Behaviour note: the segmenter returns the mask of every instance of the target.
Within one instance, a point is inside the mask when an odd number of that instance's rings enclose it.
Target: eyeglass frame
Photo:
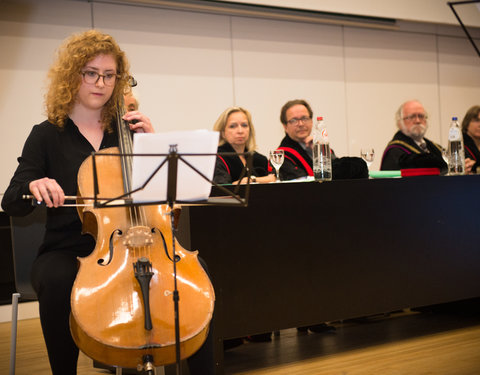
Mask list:
[[[421,121],[426,121],[428,118],[428,114],[426,113],[415,113],[408,116],[403,117],[402,120],[405,121],[405,120],[412,121],[417,118]]]
[[[86,71],[81,71],[81,74],[85,83],[94,85],[98,83],[99,79],[102,78],[103,84],[110,87],[115,86],[116,80],[121,77],[119,74],[110,73],[108,74],[102,74],[93,70],[84,70]],[[88,73],[93,73],[97,75],[96,81],[92,82],[87,82],[84,76]],[[110,75],[114,77],[113,84],[108,84],[105,80],[106,77],[110,76]]]
[[[304,116],[299,119],[297,118],[293,118],[289,120],[287,120],[287,124],[294,126],[296,126],[301,122],[304,124],[308,123],[313,120],[312,119],[311,117]]]

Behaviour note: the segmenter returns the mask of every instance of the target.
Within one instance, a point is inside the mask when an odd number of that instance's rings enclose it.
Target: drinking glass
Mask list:
[[[447,149],[442,147],[442,157],[446,164],[448,165],[449,163],[449,154]]]
[[[375,154],[373,148],[362,148],[360,152],[361,157],[367,164],[368,168],[370,167],[373,162]]]
[[[279,170],[282,165],[284,161],[284,150],[274,150],[269,152],[269,160],[271,164],[275,169],[276,177],[276,182],[280,182],[279,174]]]

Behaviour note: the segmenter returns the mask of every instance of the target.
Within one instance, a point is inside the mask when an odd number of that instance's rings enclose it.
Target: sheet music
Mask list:
[[[172,144],[177,144],[177,154],[189,153],[216,154],[218,146],[219,133],[215,131],[203,130],[195,130],[152,134],[142,133],[134,133],[133,154],[168,154]],[[211,189],[211,184],[199,175],[179,158],[178,165],[176,199],[180,201],[194,201],[207,199]],[[132,194],[133,201],[139,203],[162,201],[167,200],[167,184],[168,164],[166,162],[144,189]],[[140,188],[159,165],[165,160],[167,156],[134,156],[132,162],[132,189]],[[209,180],[213,179],[216,155],[209,156],[181,156],[206,176]]]

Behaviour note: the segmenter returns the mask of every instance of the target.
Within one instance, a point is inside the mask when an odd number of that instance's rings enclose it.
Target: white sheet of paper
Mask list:
[[[189,153],[212,154],[217,152],[219,136],[219,132],[206,130],[194,130],[152,134],[140,133],[134,133],[133,154],[169,154],[170,145],[177,145],[177,154]],[[179,158],[178,163],[176,200],[188,201],[206,200],[210,194],[211,184],[199,175]],[[167,200],[168,164],[166,162],[144,189],[132,194],[133,201],[139,203],[162,201]],[[166,156],[134,156],[132,162],[132,188],[135,189],[142,186],[158,166],[165,160]],[[181,156],[206,176],[209,180],[213,179],[216,156]]]

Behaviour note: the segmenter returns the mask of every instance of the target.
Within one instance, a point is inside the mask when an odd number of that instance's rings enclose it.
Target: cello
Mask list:
[[[117,128],[119,139],[119,148],[101,150],[84,161],[78,172],[78,210],[83,226],[83,231],[92,235],[96,241],[95,249],[89,256],[79,259],[79,270],[72,288],[70,324],[72,336],[79,349],[93,359],[104,364],[126,368],[143,368],[150,371],[154,367],[177,362],[194,354],[205,341],[213,313],[215,295],[213,287],[208,276],[198,260],[197,253],[183,249],[173,235],[173,221],[166,218],[174,213],[172,207],[165,205],[124,206],[95,208],[92,197],[116,197],[131,191],[131,164],[132,138],[128,123],[122,119],[124,112],[123,102],[117,106]],[[93,172],[94,162],[98,191],[94,189]],[[173,307],[176,302],[179,307],[179,317]],[[180,298],[175,301],[173,297],[177,289]]]

